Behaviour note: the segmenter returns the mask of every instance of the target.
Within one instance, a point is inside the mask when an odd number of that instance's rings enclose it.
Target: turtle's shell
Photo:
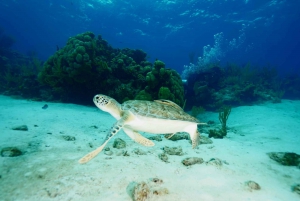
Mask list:
[[[163,119],[174,120],[178,120],[192,122],[199,123],[198,119],[184,112],[184,110],[179,106],[173,102],[172,101],[164,100],[149,101],[141,100],[130,100],[121,104],[121,108],[123,111],[128,110],[132,112],[135,115],[152,118]]]

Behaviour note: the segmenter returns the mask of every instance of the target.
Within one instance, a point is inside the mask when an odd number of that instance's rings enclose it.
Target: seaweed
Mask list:
[[[219,129],[210,129],[209,132],[209,137],[218,138],[222,138],[226,136],[227,134],[227,121],[229,116],[231,112],[231,107],[227,106],[224,106],[219,112],[219,120],[221,124],[221,128]]]

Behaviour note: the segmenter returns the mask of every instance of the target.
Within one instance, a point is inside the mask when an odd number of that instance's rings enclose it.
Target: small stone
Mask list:
[[[124,150],[120,150],[122,151],[119,151],[115,154],[118,156],[130,156],[128,152]]]
[[[151,199],[152,198],[152,194],[151,190],[149,186],[146,182],[140,182],[142,183],[137,183],[134,188],[133,190],[133,194],[132,195],[133,201],[146,201]]]
[[[187,158],[183,160],[182,159],[182,164],[186,166],[190,166],[196,164],[201,164],[205,161],[201,158],[197,157],[189,157]]]
[[[292,191],[298,194],[299,196],[300,194],[300,184],[297,184],[292,187]]]
[[[251,181],[247,181],[246,180],[245,185],[248,189],[248,190],[252,191],[253,190],[260,190],[261,188],[259,184],[255,182],[250,180]]]
[[[106,151],[110,151],[110,149],[111,148],[107,147],[103,150]]]
[[[104,151],[104,154],[109,156],[113,155],[113,152],[109,150],[108,151]]]
[[[208,165],[212,165],[217,167],[220,168],[222,167],[223,163],[220,159],[216,158],[211,158],[210,160],[205,163]]]
[[[211,139],[205,136],[200,136],[200,140],[199,141],[200,143],[198,144],[212,144],[213,142]]]
[[[24,131],[28,131],[28,129],[27,125],[22,125],[20,126],[16,126],[11,129],[13,130],[17,130]]]
[[[114,141],[113,146],[113,148],[122,149],[126,147],[126,142],[120,138],[116,138]]]
[[[134,153],[138,155],[146,155],[146,152],[140,149],[137,148],[133,150]]]
[[[171,147],[165,146],[163,149],[165,153],[169,154],[170,155],[176,155],[180,156],[183,155],[183,152],[181,147],[180,146],[178,147]]]
[[[18,148],[14,147],[6,147],[2,149],[1,152],[1,156],[4,157],[14,157],[22,155],[22,153]]]
[[[157,156],[163,161],[167,163],[168,163],[168,157],[166,153],[162,153]]]
[[[63,135],[65,136],[61,136],[67,141],[74,141],[77,139],[73,136]]]
[[[127,151],[123,151],[123,156],[130,156],[130,155]]]
[[[223,137],[227,135],[220,129],[209,129],[208,132],[209,132],[209,136],[208,137],[210,138],[221,139],[225,138]]]
[[[229,163],[228,162],[224,160],[223,163],[227,165],[229,165]]]

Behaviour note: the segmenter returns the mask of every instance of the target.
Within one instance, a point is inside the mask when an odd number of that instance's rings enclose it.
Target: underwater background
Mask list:
[[[99,92],[113,97],[122,102],[129,99],[153,100],[159,98],[169,99],[182,106],[186,105],[188,110],[194,106],[210,109],[217,109],[223,105],[231,105],[252,104],[256,102],[270,100],[277,102],[283,97],[292,99],[299,98],[299,61],[298,57],[300,49],[298,0],[276,0],[268,1],[248,0],[172,1],[108,1],[96,0],[37,1],[31,0],[25,1],[0,1],[1,37],[0,43],[1,51],[0,65],[1,63],[0,90],[7,95],[17,95],[38,100],[59,101],[86,104],[91,104],[90,97]],[[155,60],[157,65],[153,68]]]
[[[240,200],[271,201],[300,200],[300,139],[299,135],[300,115],[300,0],[65,0],[0,0],[0,201],[21,200],[131,200],[135,201]],[[123,104],[123,110],[116,110],[114,116],[118,118],[128,114],[134,115],[134,123],[138,122],[136,131],[127,128],[127,132],[117,132],[126,126],[127,120],[117,121],[108,113],[101,111],[93,103],[93,97],[97,94],[104,94]],[[103,151],[87,164],[79,164],[77,160],[102,145]],[[145,148],[131,139],[136,136],[154,146]],[[190,142],[193,137],[179,129],[191,132],[191,124],[194,130],[193,149]],[[140,102],[127,100],[146,100],[149,107],[140,107]],[[164,137],[164,131],[176,132]],[[125,111],[132,107],[131,113]],[[148,132],[155,131],[156,136]]]

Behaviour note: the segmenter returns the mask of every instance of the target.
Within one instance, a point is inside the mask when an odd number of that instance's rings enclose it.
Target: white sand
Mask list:
[[[287,201],[300,200],[300,196],[291,191],[291,186],[300,182],[300,168],[283,166],[268,158],[266,153],[274,151],[284,151],[300,153],[300,101],[293,101],[285,100],[279,104],[267,104],[256,106],[248,106],[233,108],[227,125],[237,132],[229,132],[227,139],[213,139],[214,144],[202,145],[193,151],[187,139],[175,142],[164,139],[160,142],[154,141],[156,146],[148,148],[135,143],[122,132],[118,133],[115,138],[119,137],[126,141],[129,156],[116,156],[117,149],[112,148],[113,138],[108,145],[114,153],[111,159],[105,159],[109,156],[102,153],[85,165],[80,165],[77,160],[100,145],[107,132],[115,121],[110,115],[101,111],[95,107],[88,107],[70,104],[48,103],[49,108],[45,110],[41,108],[45,103],[14,99],[4,96],[0,96],[0,148],[11,146],[19,147],[25,154],[17,157],[0,157],[0,200],[53,200],[77,200],[130,201],[131,199],[126,189],[131,182],[149,181],[150,177],[164,180],[162,184],[157,184],[157,188],[167,188],[170,194],[154,196],[152,200],[171,201],[222,201],[226,200],[253,201]],[[193,156],[201,157],[206,161],[212,158],[220,158],[228,163],[219,168],[204,163],[186,167],[181,164],[182,159]],[[165,146],[182,146],[185,154],[181,156],[169,156],[170,163],[165,163],[158,158],[158,154],[162,152],[161,148]],[[261,186],[261,190],[249,191],[244,184],[247,180],[253,180]],[[217,113],[207,113],[199,117],[203,121],[214,120],[218,122]],[[131,152],[135,147],[147,151],[147,155],[139,156]],[[10,128],[24,124],[28,126],[29,131],[15,131]],[[62,135],[68,135],[76,137],[76,141],[67,141],[63,139]],[[95,147],[90,149],[89,142]]]

